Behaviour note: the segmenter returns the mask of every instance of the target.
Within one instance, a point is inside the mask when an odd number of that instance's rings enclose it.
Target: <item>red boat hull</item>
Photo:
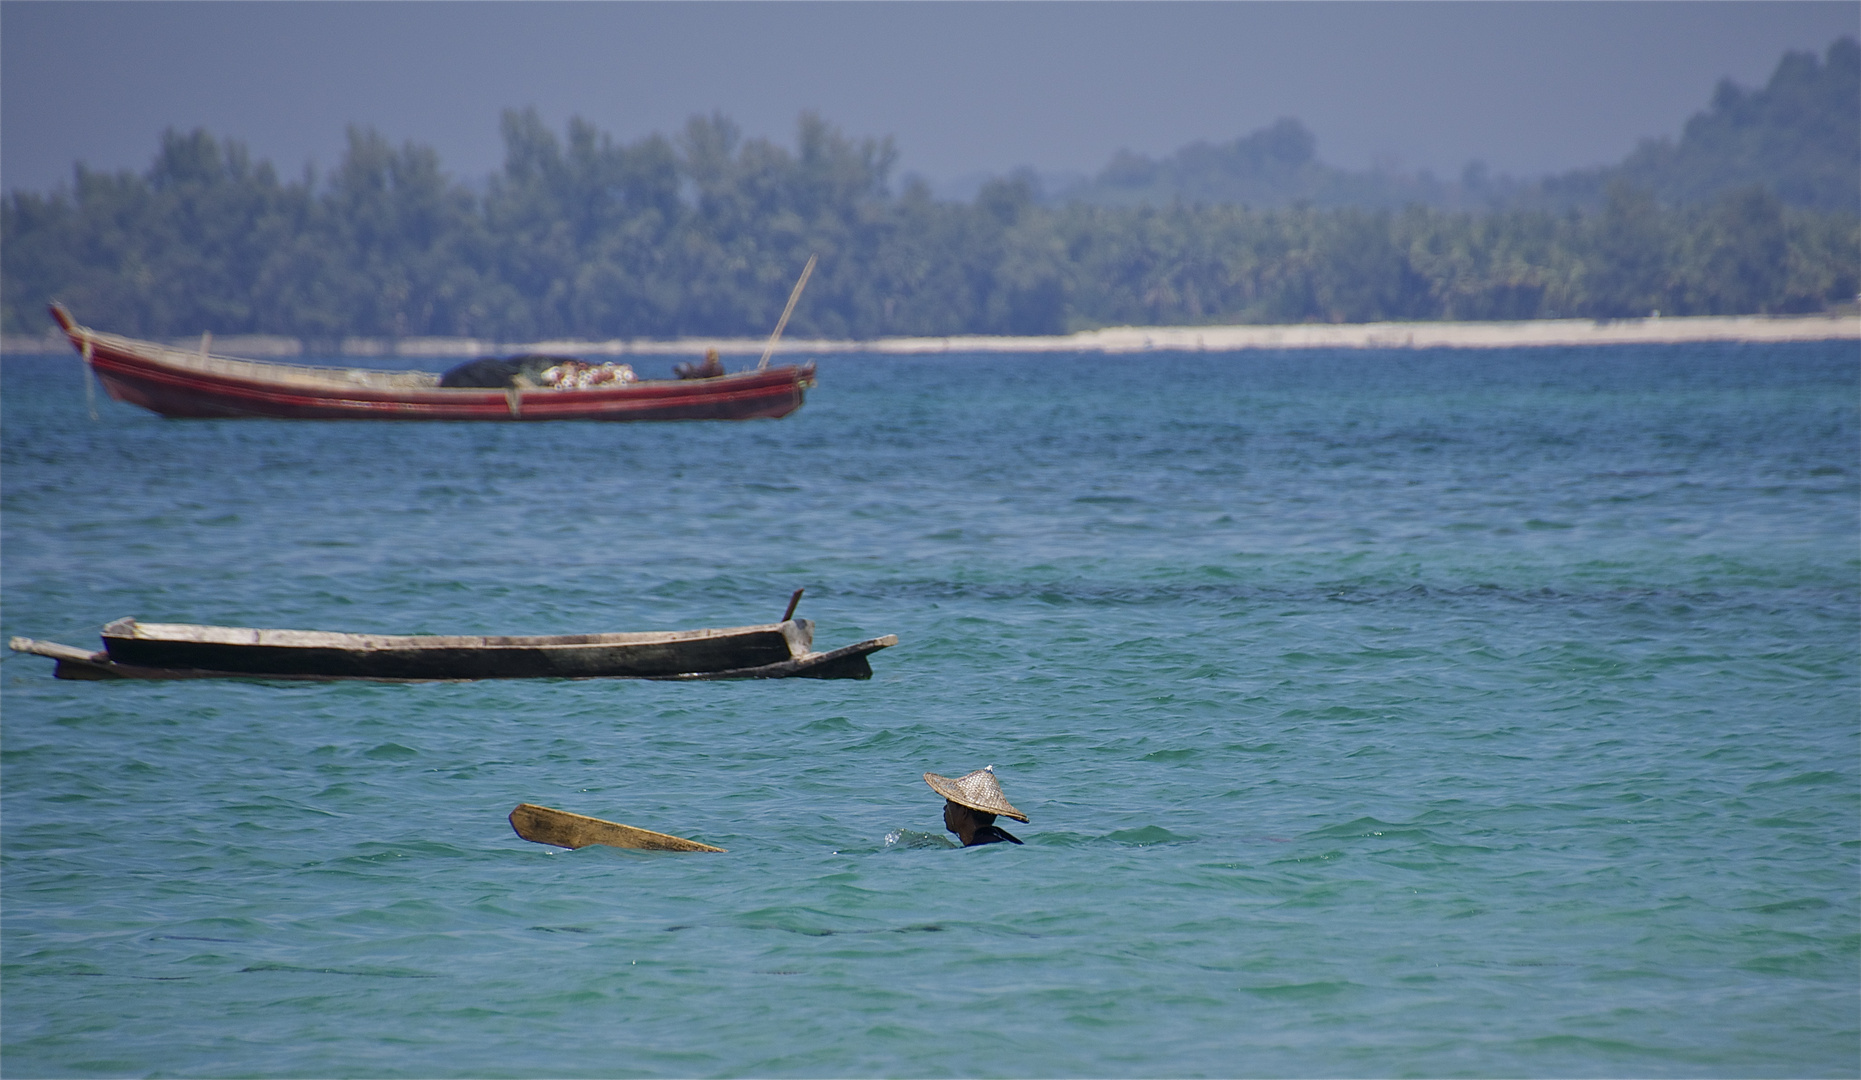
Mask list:
[[[173,418],[239,418],[528,421],[555,420],[655,421],[778,418],[799,409],[813,380],[814,365],[787,365],[706,379],[640,381],[615,388],[514,390],[449,388],[412,384],[431,375],[314,368],[203,356],[197,361],[181,350],[92,331],[78,325],[59,307],[52,312],[112,398]]]

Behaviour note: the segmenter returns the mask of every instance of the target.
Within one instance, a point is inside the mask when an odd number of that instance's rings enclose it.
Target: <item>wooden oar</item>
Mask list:
[[[792,618],[806,587],[796,589],[793,593],[781,621],[786,622]]]
[[[514,808],[508,819],[518,836],[528,841],[573,849],[594,845],[646,850],[722,852],[726,850],[683,838],[536,805],[525,803]]]
[[[757,371],[766,368],[774,348],[807,282],[816,263],[817,256],[812,253],[797,283],[792,291],[785,308],[757,366]]]

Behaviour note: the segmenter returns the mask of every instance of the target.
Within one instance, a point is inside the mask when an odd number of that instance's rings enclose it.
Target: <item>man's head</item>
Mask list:
[[[965,839],[977,829],[994,823],[998,815],[977,810],[946,799],[943,815],[943,820],[947,830]]]

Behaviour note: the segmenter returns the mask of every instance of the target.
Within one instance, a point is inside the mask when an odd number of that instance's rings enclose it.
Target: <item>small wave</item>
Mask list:
[[[259,964],[240,969],[240,973],[255,973],[278,972],[308,974],[330,974],[352,976],[407,979],[430,979],[440,977],[434,974],[392,969],[359,969],[310,967],[282,964]]]
[[[946,838],[938,835],[900,828],[888,832],[883,839],[885,850],[930,849],[949,849],[959,846]]]
[[[1194,842],[1193,838],[1176,834],[1160,826],[1146,826],[1136,829],[1115,831],[1106,835],[1105,840],[1122,845],[1143,847],[1181,844]]]
[[[1762,781],[1749,785],[1749,789],[1754,791],[1771,789],[1830,784],[1846,784],[1850,782],[1849,778],[1840,773],[1831,771],[1811,771],[1776,780]]]
[[[1302,1000],[1335,996],[1352,988],[1355,984],[1341,980],[1334,980],[1255,987],[1241,987],[1244,992],[1264,998],[1287,1000]]]
[[[362,756],[376,760],[403,760],[419,756],[417,751],[400,743],[389,742],[377,746],[365,752]]]
[[[1832,971],[1843,962],[1828,953],[1812,949],[1789,954],[1771,954],[1744,961],[1734,965],[1739,969],[1752,972],[1777,975],[1790,975],[1813,978]]]
[[[1648,1046],[1617,1039],[1607,1039],[1584,1036],[1560,1034],[1525,1040],[1523,1045],[1540,1049],[1549,1049],[1608,1053],[1613,1054],[1635,1054],[1653,1056],[1668,1056],[1672,1052],[1664,1048]]]
[[[1828,900],[1814,897],[1772,903],[1744,909],[1767,914],[1791,911],[1824,909],[1832,906]]]
[[[1365,816],[1348,822],[1321,828],[1304,834],[1307,839],[1326,839],[1404,836],[1428,836],[1427,830],[1412,824],[1398,824],[1385,822],[1373,817]]]

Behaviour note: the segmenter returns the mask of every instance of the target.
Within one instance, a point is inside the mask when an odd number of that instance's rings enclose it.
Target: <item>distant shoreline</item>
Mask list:
[[[1200,327],[1115,327],[1066,335],[1033,337],[989,336],[912,337],[854,341],[796,339],[779,342],[774,352],[786,358],[826,354],[932,355],[945,353],[1014,352],[1132,354],[1146,352],[1317,349],[1492,348],[1709,342],[1764,343],[1861,339],[1861,314],[1848,313],[1781,317],[1757,316],[1658,317],[1615,320],[1568,319],[1507,322],[1441,322],[1206,326]],[[589,341],[561,340],[515,343],[466,338],[414,337],[397,340],[346,338],[331,356],[355,358],[409,357],[416,358],[468,357],[543,352],[599,356],[698,356],[711,347],[730,357],[761,356],[767,339],[687,338],[670,341]],[[300,340],[281,336],[231,335],[211,339],[211,350],[222,355],[280,359],[306,356]],[[39,354],[64,352],[70,347],[59,333],[39,337],[8,335],[0,339],[0,354]],[[200,338],[177,339],[172,344],[197,347]]]

